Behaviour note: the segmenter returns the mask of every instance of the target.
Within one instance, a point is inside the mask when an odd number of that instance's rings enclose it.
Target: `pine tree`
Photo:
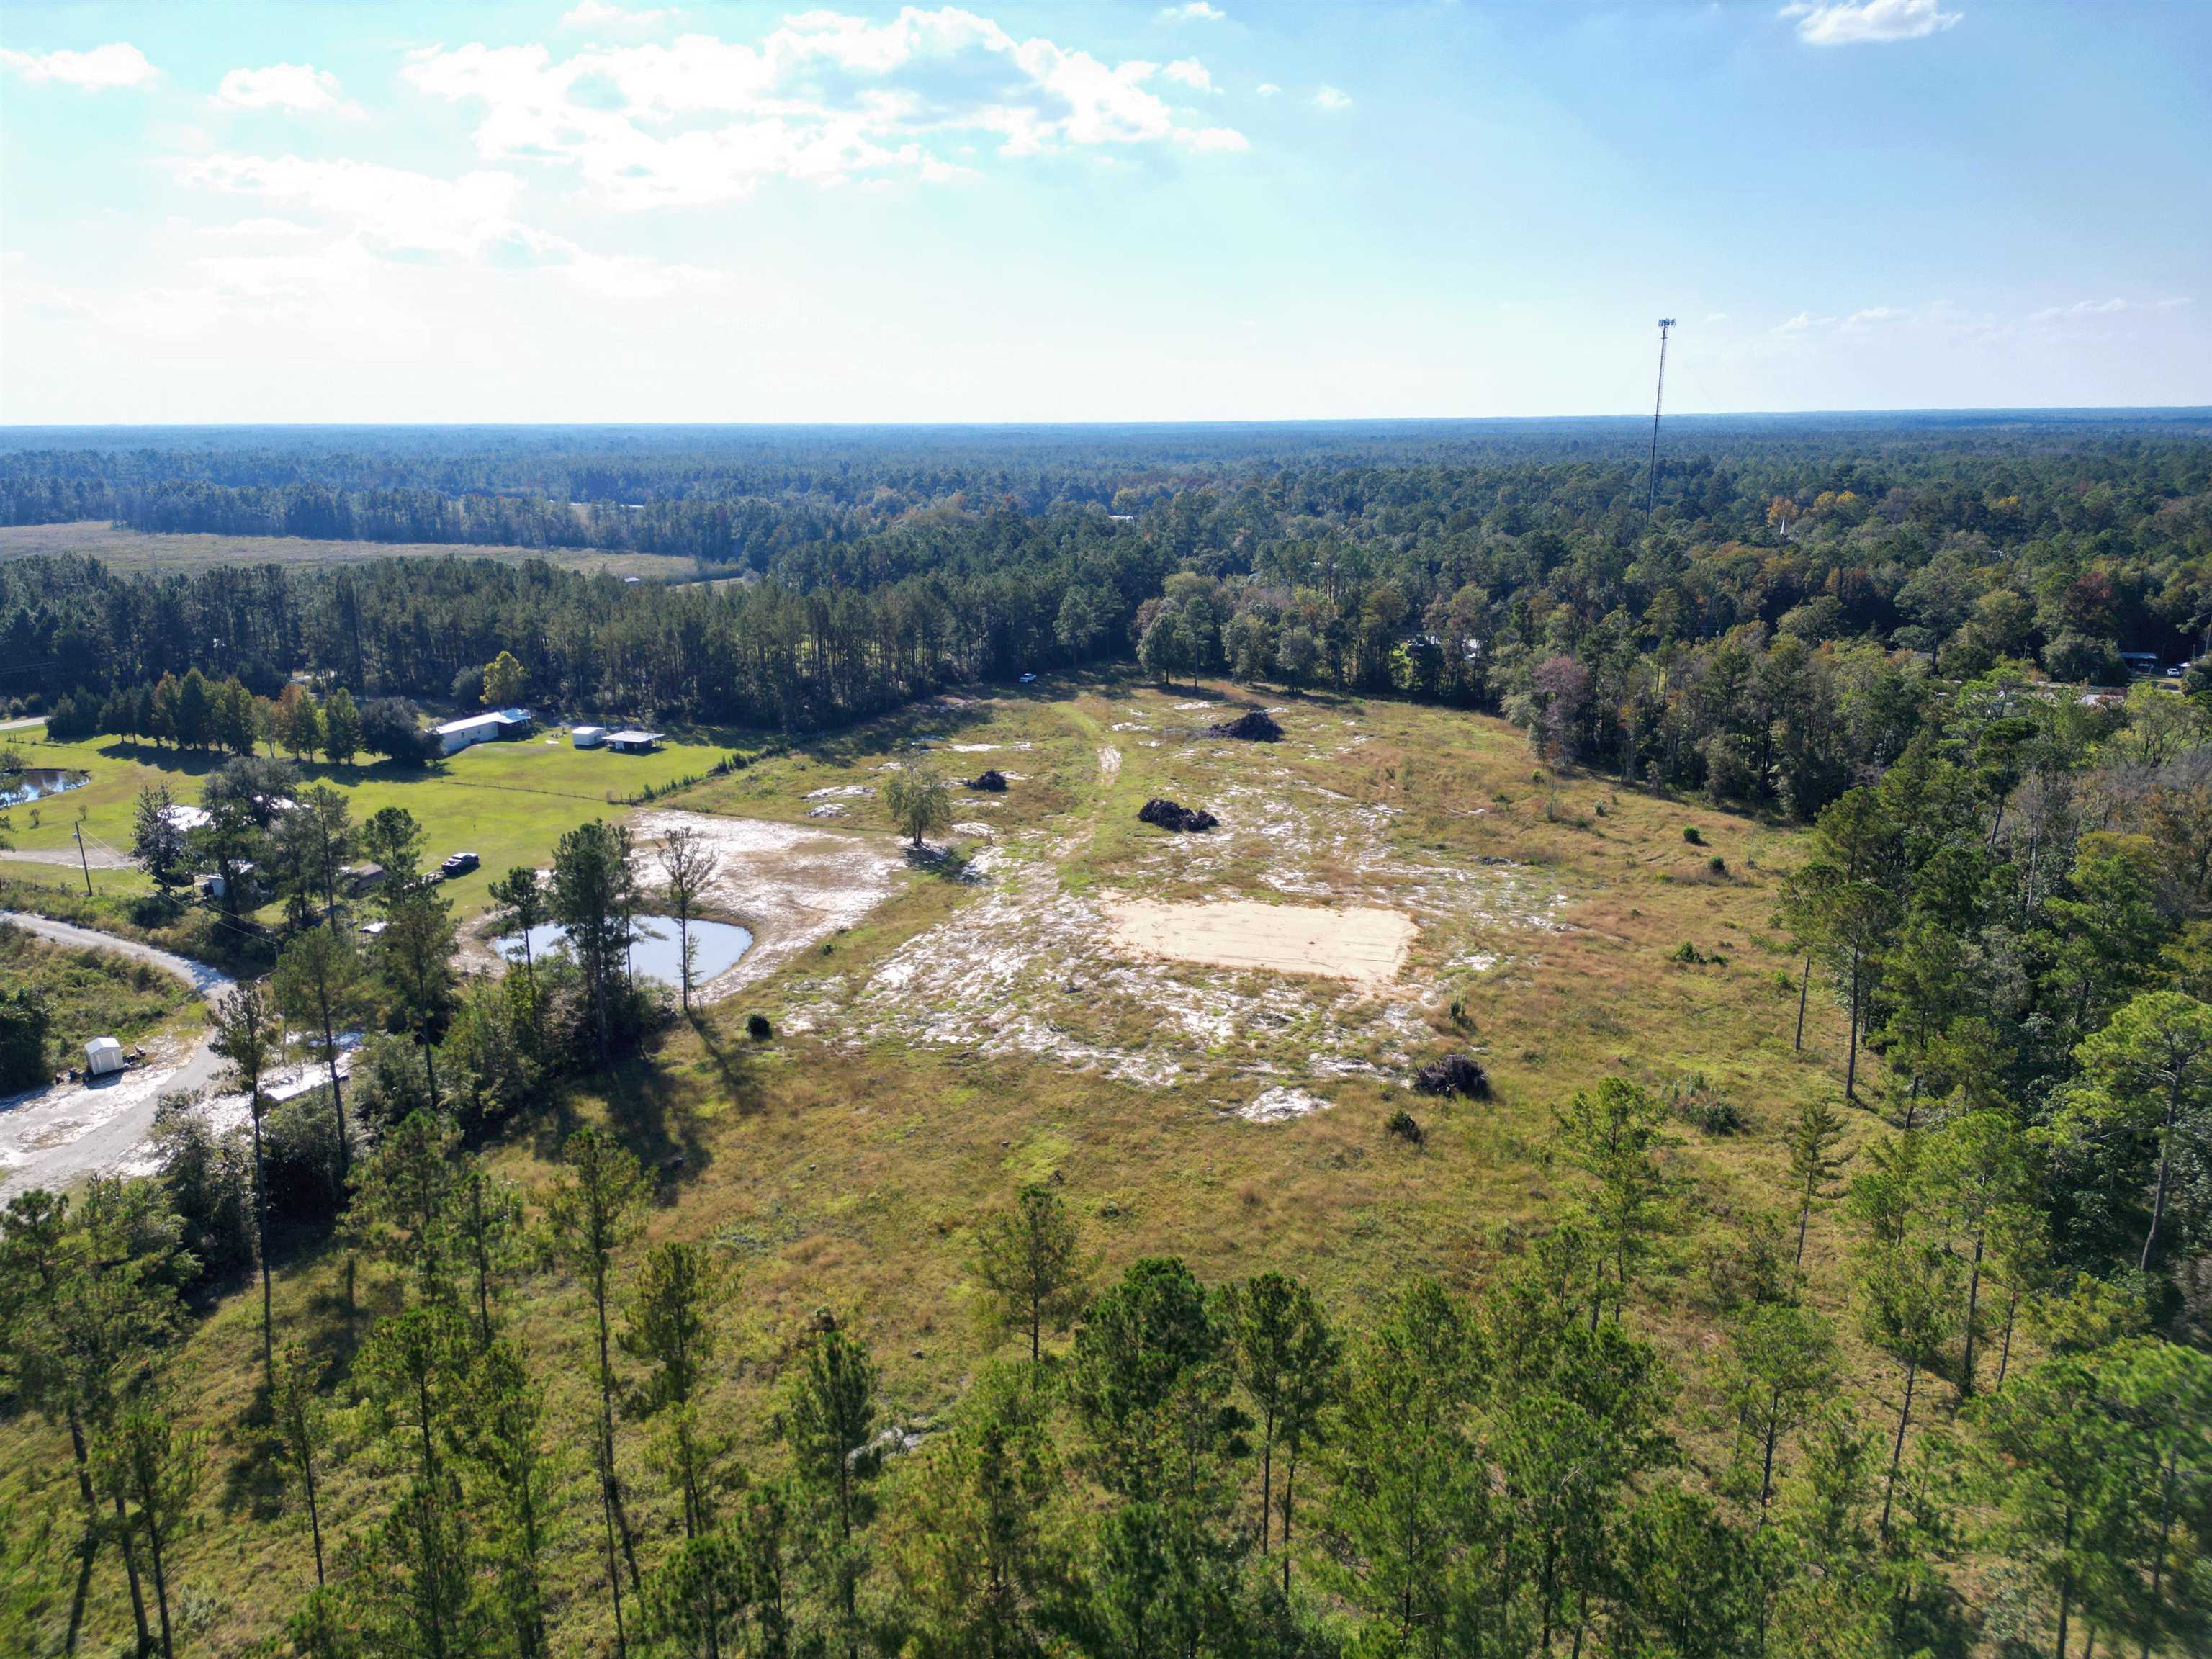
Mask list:
[[[1091,1263],[1083,1251],[1078,1224],[1050,1187],[1032,1184],[1018,1191],[1012,1208],[985,1223],[977,1236],[975,1270],[989,1295],[990,1315],[996,1327],[1025,1333],[1033,1366],[1042,1359],[1042,1338],[1047,1328],[1059,1328],[1081,1308]]]
[[[273,1395],[276,1384],[269,1230],[269,1203],[263,1139],[264,1106],[260,1081],[276,1056],[280,1032],[274,1002],[259,981],[246,981],[212,1006],[213,1050],[228,1062],[231,1084],[246,1093],[252,1147],[257,1261],[261,1286],[264,1394]]]
[[[623,1607],[623,1577],[626,1569],[633,1595],[639,1588],[635,1549],[616,1462],[615,1401],[617,1381],[612,1362],[611,1309],[615,1256],[638,1231],[646,1192],[635,1158],[600,1130],[588,1126],[572,1133],[563,1150],[563,1170],[547,1201],[546,1237],[553,1255],[585,1285],[592,1310],[599,1419],[594,1452],[605,1525],[607,1563],[619,1655],[628,1651]]]

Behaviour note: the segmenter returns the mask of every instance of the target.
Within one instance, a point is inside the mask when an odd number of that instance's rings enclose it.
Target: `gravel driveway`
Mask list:
[[[204,1036],[182,1058],[151,1059],[144,1065],[93,1085],[73,1083],[0,1099],[0,1202],[34,1186],[62,1190],[92,1171],[129,1164],[152,1127],[157,1098],[170,1091],[198,1092],[216,1085],[223,1065]],[[0,910],[0,921],[64,946],[102,950],[153,963],[185,979],[203,999],[210,1000],[231,988],[234,981],[210,966],[149,945],[81,927],[21,913]]]

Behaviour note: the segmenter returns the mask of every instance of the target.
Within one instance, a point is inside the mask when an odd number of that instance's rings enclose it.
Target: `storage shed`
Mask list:
[[[103,1036],[94,1039],[86,1045],[86,1073],[88,1078],[97,1078],[124,1071],[126,1066],[124,1050],[118,1040],[112,1036]]]
[[[599,747],[605,742],[608,734],[605,726],[595,725],[579,725],[572,727],[570,735],[573,746],[577,749],[587,749]]]
[[[659,744],[663,733],[637,729],[623,729],[609,733],[605,739],[606,745],[617,752],[640,754],[651,752]]]

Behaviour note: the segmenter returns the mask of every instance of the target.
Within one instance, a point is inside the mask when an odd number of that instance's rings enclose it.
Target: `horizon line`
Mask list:
[[[1538,415],[1255,416],[1252,417],[805,421],[578,419],[546,421],[485,419],[196,420],[0,422],[0,433],[142,430],[270,429],[326,430],[390,428],[562,430],[605,428],[821,431],[1287,428],[1344,426],[1455,426],[1650,421],[1648,413],[1632,411]],[[2081,418],[2131,416],[2212,418],[2212,404],[2089,405],[1942,405],[1796,410],[1756,409],[1678,412],[1665,416],[1669,421],[2023,416]]]

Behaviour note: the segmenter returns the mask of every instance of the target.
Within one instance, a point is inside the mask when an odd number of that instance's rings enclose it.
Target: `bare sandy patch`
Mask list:
[[[765,976],[787,961],[860,921],[887,897],[902,860],[886,843],[797,824],[679,811],[647,811],[633,819],[642,856],[637,861],[641,878],[649,890],[665,884],[654,850],[661,838],[678,825],[696,830],[721,860],[720,868],[706,895],[709,905],[734,917],[754,933],[754,944],[739,962],[702,988],[708,1000],[718,1000]]]
[[[1101,781],[1110,783],[1117,778],[1121,765],[1121,756],[1119,749],[1112,745],[1100,746],[1097,754],[1098,768]]]
[[[1247,901],[1170,904],[1125,900],[1107,907],[1113,941],[1126,951],[1231,969],[1329,976],[1381,988],[1396,978],[1403,967],[1416,930],[1412,919],[1399,911],[1370,908],[1330,908],[1274,905]]]
[[[1268,1088],[1234,1114],[1246,1121],[1261,1124],[1273,1124],[1293,1121],[1314,1113],[1330,1109],[1330,1102],[1304,1090],[1291,1085],[1279,1085]]]

